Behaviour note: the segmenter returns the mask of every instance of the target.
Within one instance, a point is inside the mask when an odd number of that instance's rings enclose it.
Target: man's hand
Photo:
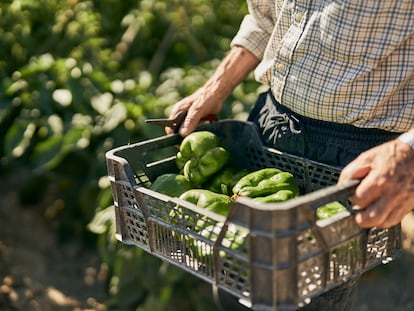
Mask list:
[[[361,179],[361,182],[357,188],[354,195],[351,200],[360,210],[356,214],[355,219],[358,225],[362,227],[370,227],[387,228],[397,224],[414,208],[414,152],[409,145],[396,139],[371,149],[363,153],[345,167],[342,172],[339,179],[339,183],[352,179]]]
[[[199,124],[201,119],[208,115],[216,115],[221,109],[225,98],[214,92],[214,90],[205,86],[196,91],[196,92],[185,98],[175,104],[171,111],[170,116],[173,117],[177,115],[182,111],[186,111],[187,113],[186,117],[179,130],[179,134],[184,137],[191,133]],[[166,127],[165,130],[167,134],[173,133],[173,129]]]
[[[218,66],[214,73],[203,86],[194,93],[175,104],[170,113],[170,117],[173,118],[181,112],[187,111],[187,115],[179,130],[180,136],[185,136],[191,133],[198,125],[201,119],[210,114],[215,115],[220,111],[226,98],[231,94],[236,86],[245,79],[258,64],[259,60],[256,56],[246,49],[240,46],[234,46]],[[167,134],[171,134],[173,130],[167,127],[165,130]]]

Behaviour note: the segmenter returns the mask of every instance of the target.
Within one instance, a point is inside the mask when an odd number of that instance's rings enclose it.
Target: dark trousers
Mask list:
[[[264,145],[278,149],[278,150],[337,167],[343,167],[364,151],[392,139],[396,138],[399,134],[376,129],[365,129],[346,124],[341,124],[316,120],[301,116],[283,106],[274,99],[269,91],[260,95],[249,116],[248,120],[256,124]],[[310,304],[297,310],[304,311],[350,311],[357,295],[359,277],[355,278],[313,299]],[[241,311],[249,309],[239,304],[235,298],[219,290],[215,290],[215,297],[223,311]]]
[[[372,128],[360,128],[347,124],[342,124],[317,120],[301,116],[283,106],[274,99],[269,91],[260,95],[256,103],[249,116],[248,120],[254,122],[257,126],[264,145],[270,146],[285,152],[330,165],[342,167],[354,159],[362,152],[380,144],[395,138],[400,134]]]

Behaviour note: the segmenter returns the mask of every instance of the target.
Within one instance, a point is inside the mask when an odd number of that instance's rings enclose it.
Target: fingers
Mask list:
[[[339,178],[338,183],[343,183],[346,181],[354,179],[360,179],[361,181],[356,190],[351,200],[360,209],[364,208],[370,204],[370,203],[374,202],[382,190],[381,184],[385,184],[383,178],[379,178],[373,170],[372,172],[371,162],[367,159],[364,158],[364,154],[363,154],[346,166],[342,171]]]
[[[179,130],[179,134],[184,137],[188,135],[195,130],[195,129],[199,123],[201,118],[196,112],[190,110],[181,126]]]
[[[347,180],[356,179],[361,179],[363,178],[370,172],[371,168],[370,163],[368,160],[362,159],[362,155],[356,159],[345,167],[342,171],[339,178],[338,183],[342,183]]]
[[[351,200],[352,202],[360,207],[364,208],[375,202],[378,198],[382,196],[384,191],[388,185],[389,182],[392,182],[386,176],[378,174],[376,171],[371,171],[366,177],[362,179],[360,183],[356,189],[354,194]]]
[[[403,218],[404,214],[401,209],[401,201],[396,199],[395,188],[390,186],[393,182],[389,176],[380,174],[381,173],[375,170],[370,170],[367,174],[361,181],[350,201],[358,207],[358,212],[356,213],[355,220],[359,226],[368,228],[371,227],[378,227],[385,228],[397,224]],[[363,177],[363,175],[354,174],[353,176]],[[366,173],[365,169],[358,172],[364,171]]]
[[[216,115],[220,111],[223,104],[223,99],[212,91],[202,88],[197,91],[191,95],[176,103],[172,109],[170,115],[172,117],[176,116],[179,112],[186,111],[187,115],[182,123],[178,132],[180,135],[184,137],[193,132],[200,123],[201,119],[210,114]],[[171,133],[174,131],[170,128],[166,128],[166,133]]]
[[[373,227],[382,228],[388,228],[397,224],[401,222],[405,215],[410,211],[412,207],[410,201],[407,201],[404,196],[399,196],[394,193],[390,191],[383,194],[378,200],[371,204],[366,208],[357,212],[355,216],[355,220],[358,225],[362,227],[369,228]]]
[[[194,99],[194,95],[191,95],[187,97],[176,103],[172,108],[170,114],[170,118],[172,119],[176,118],[179,114],[183,112],[187,112],[187,115],[182,124],[184,124],[186,119],[188,118],[189,109],[193,103]],[[174,133],[174,129],[170,127],[165,127],[165,130],[166,134],[170,134]],[[181,135],[183,134],[179,133],[180,135],[185,136],[187,135]]]
[[[398,224],[404,217],[414,206],[414,177],[412,167],[414,167],[414,159],[402,149],[398,149],[397,145],[391,141],[363,153],[353,161],[345,167],[341,173],[338,183],[342,183],[351,179],[360,179],[361,181],[350,201],[357,206],[358,210],[355,216],[356,223],[362,227],[375,227],[386,228]]]
[[[169,127],[165,127],[164,129],[166,134],[173,134],[174,132],[174,130],[173,129]]]

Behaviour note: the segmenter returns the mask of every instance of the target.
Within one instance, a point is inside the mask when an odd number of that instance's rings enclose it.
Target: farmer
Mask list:
[[[264,144],[286,152],[328,164],[344,167],[338,183],[351,179],[362,179],[351,201],[360,209],[355,216],[356,223],[363,227],[378,227],[385,228],[399,223],[414,205],[414,1],[408,0],[358,1],[354,0],[338,1],[312,1],[248,0],[249,14],[245,16],[238,32],[232,41],[230,50],[207,82],[193,94],[180,101],[172,108],[171,118],[181,111],[189,111],[179,133],[185,137],[196,128],[201,118],[209,114],[217,114],[221,109],[224,101],[240,83],[254,70],[257,81],[269,87],[269,91],[260,95],[248,118],[256,124]],[[357,281],[353,280],[315,299],[304,310],[351,310]],[[341,297],[348,297],[345,304],[337,302]]]

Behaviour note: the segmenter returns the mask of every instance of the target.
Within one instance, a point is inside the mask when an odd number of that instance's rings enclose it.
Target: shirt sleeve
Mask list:
[[[268,43],[271,33],[262,26],[252,14],[250,14],[245,16],[236,35],[231,42],[231,47],[238,45],[244,47],[256,56],[260,60],[263,58],[264,52]]]

